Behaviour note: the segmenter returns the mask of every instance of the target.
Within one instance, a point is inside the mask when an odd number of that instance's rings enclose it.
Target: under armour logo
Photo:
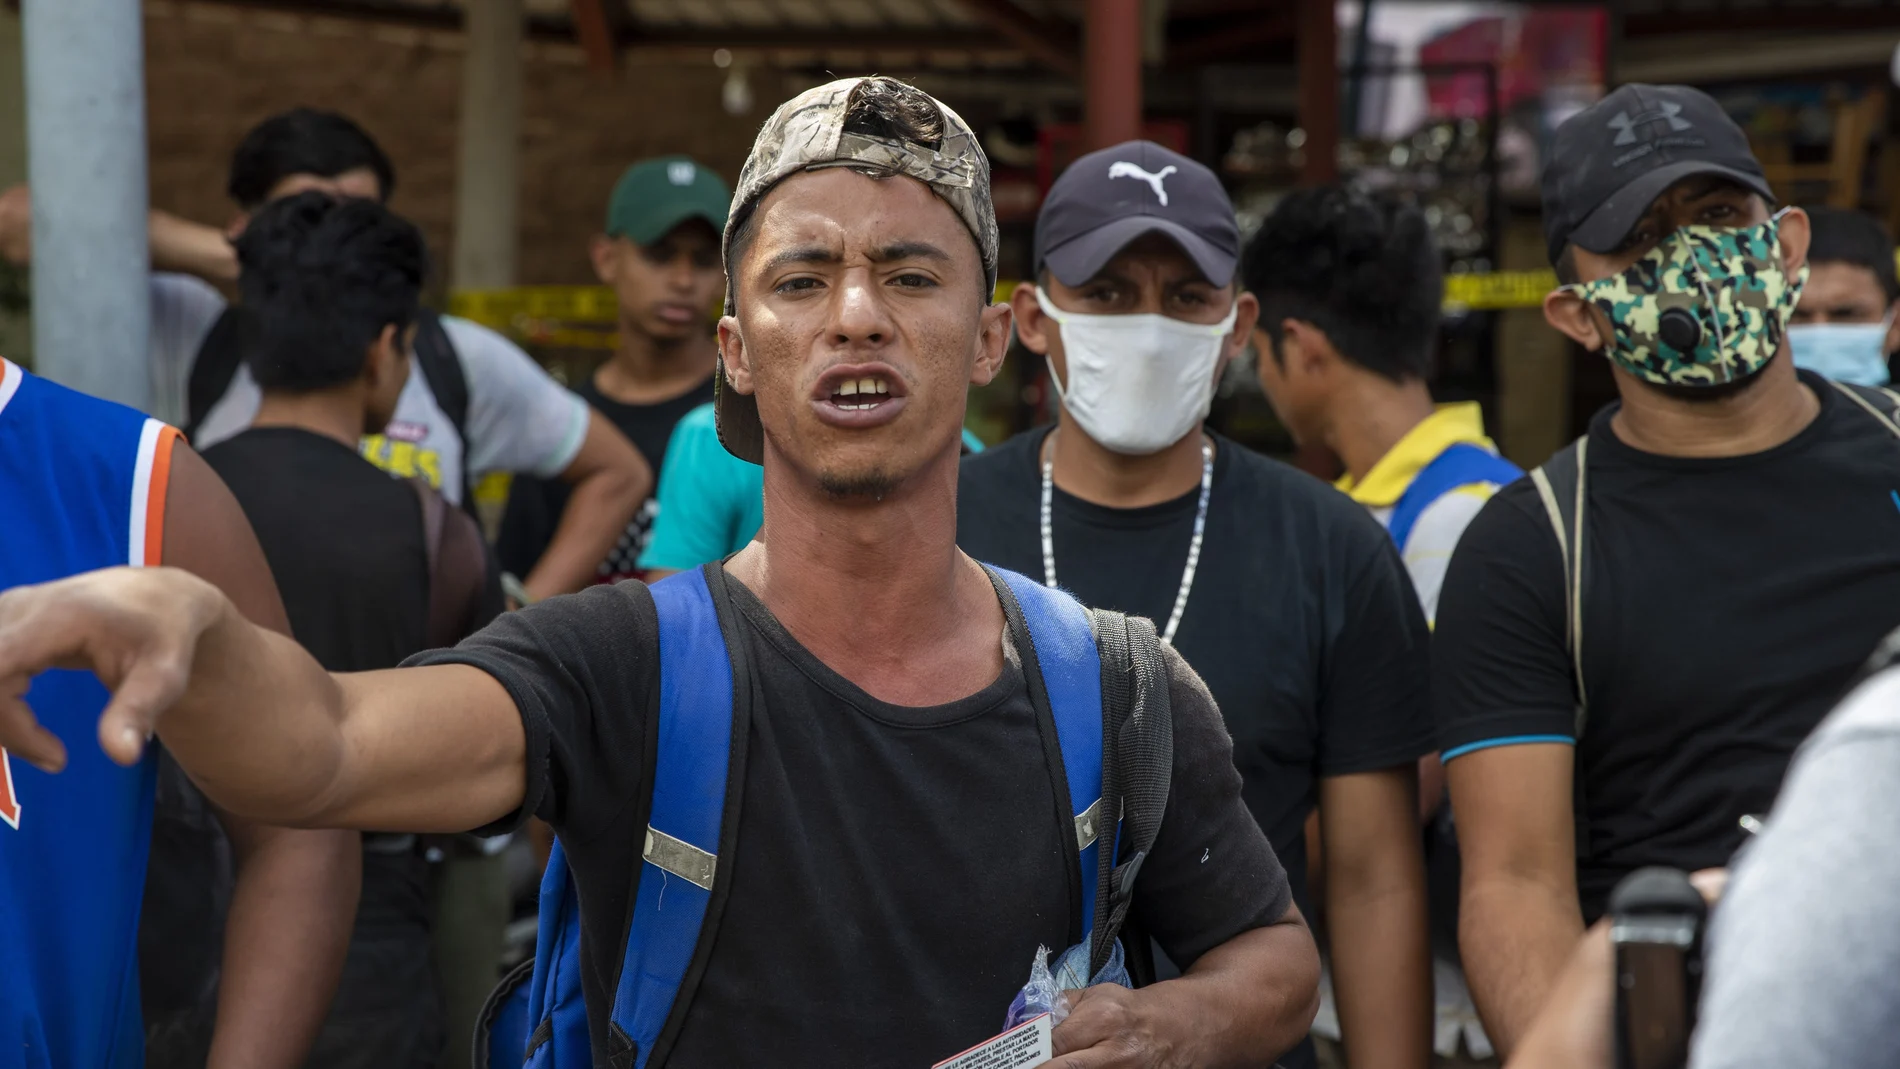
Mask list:
[[[1639,112],[1632,117],[1627,111],[1620,112],[1607,123],[1608,127],[1619,132],[1612,144],[1618,146],[1635,144],[1638,140],[1635,127],[1665,121],[1673,133],[1693,129],[1693,123],[1678,117],[1683,106],[1674,102],[1663,102],[1654,110]]]
[[[676,186],[687,186],[693,182],[696,169],[693,163],[685,161],[675,161],[668,164],[667,173],[669,182]]]
[[[1165,166],[1159,172],[1151,173],[1133,163],[1124,161],[1117,161],[1111,164],[1108,175],[1110,179],[1129,177],[1137,178],[1147,183],[1153,190],[1161,206],[1168,206],[1169,199],[1163,184],[1166,177],[1178,170],[1174,165]]]

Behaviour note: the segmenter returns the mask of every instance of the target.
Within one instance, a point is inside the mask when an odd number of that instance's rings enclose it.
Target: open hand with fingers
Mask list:
[[[0,594],[0,747],[49,773],[63,769],[68,755],[59,739],[39,723],[24,697],[33,676],[53,668],[93,671],[114,694],[98,725],[99,744],[113,760],[125,766],[137,762],[161,715],[184,695],[201,637],[220,617],[230,604],[215,586],[175,568],[112,568],[40,585],[13,588]]]

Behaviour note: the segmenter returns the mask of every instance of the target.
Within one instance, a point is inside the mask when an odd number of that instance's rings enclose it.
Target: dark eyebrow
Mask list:
[[[917,241],[899,241],[869,251],[868,258],[874,263],[887,263],[911,259],[923,259],[947,262],[951,259],[950,255],[940,248],[927,242]]]
[[[808,245],[786,250],[771,257],[763,266],[763,270],[769,273],[789,266],[801,264],[834,264],[842,261],[842,254],[837,250],[826,246]]]

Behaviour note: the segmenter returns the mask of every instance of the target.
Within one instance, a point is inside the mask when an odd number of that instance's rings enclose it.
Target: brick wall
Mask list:
[[[341,110],[368,129],[392,157],[399,179],[392,206],[423,227],[439,274],[451,263],[462,44],[456,34],[245,10],[214,3],[147,0],[145,25],[153,206],[221,225],[235,210],[223,193],[230,153],[244,133],[265,115],[301,104]],[[748,116],[729,117],[718,103],[724,75],[709,60],[627,61],[611,76],[588,71],[574,47],[536,43],[524,49],[519,282],[557,284],[592,282],[586,244],[600,226],[610,186],[627,164],[649,155],[686,152],[733,180],[759,124],[779,97],[776,79],[756,78],[758,104]]]

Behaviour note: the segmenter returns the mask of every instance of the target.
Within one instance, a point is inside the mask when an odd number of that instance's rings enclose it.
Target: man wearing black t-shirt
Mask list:
[[[1327,923],[1345,1039],[1357,1064],[1424,1066],[1431,1050],[1424,874],[1417,828],[1415,761],[1434,748],[1427,696],[1426,626],[1401,562],[1381,528],[1358,506],[1323,483],[1202,428],[1217,378],[1253,328],[1259,305],[1234,282],[1240,241],[1233,209],[1216,175],[1198,163],[1151,142],[1130,142],[1079,158],[1054,184],[1039,215],[1035,245],[1037,284],[1018,287],[1012,302],[1023,343],[1047,356],[1061,407],[1055,428],[1036,428],[962,463],[957,541],[970,556],[1070,589],[1083,603],[1150,617],[1208,684],[1233,735],[1248,807],[1289,869],[1295,898],[1308,913],[1304,825],[1317,800],[1325,841]],[[1304,1044],[1282,1064],[1311,1065],[1314,1052]]]
[[[263,396],[253,426],[205,450],[204,458],[229,486],[255,530],[284,599],[293,637],[326,669],[344,673],[390,668],[425,648],[458,640],[500,611],[500,588],[473,520],[419,483],[393,479],[358,454],[360,437],[380,432],[394,411],[410,370],[410,347],[425,258],[421,233],[374,201],[310,192],[277,201],[261,210],[237,241],[245,305],[256,313],[262,343],[248,359]],[[443,1046],[445,1028],[430,957],[428,870],[414,835],[364,836],[363,888],[343,981],[307,1064],[314,1069],[405,1067],[433,1069]]]
[[[608,207],[606,231],[595,239],[590,253],[600,281],[614,289],[619,316],[614,354],[575,391],[617,427],[645,457],[657,479],[673,429],[688,412],[712,400],[716,344],[707,318],[722,289],[719,242],[731,193],[717,175],[683,155],[646,160],[630,167],[616,184]],[[517,476],[495,549],[504,568],[521,575],[541,556],[562,518],[570,487],[557,480]],[[638,559],[648,540],[658,509],[657,493],[650,493],[598,569],[598,581],[611,582],[639,574]]]
[[[720,321],[719,430],[730,451],[763,462],[768,539],[707,570],[735,610],[724,636],[747,709],[739,822],[713,873],[726,902],[694,992],[677,1008],[667,1064],[684,1069],[736,1065],[892,1067],[930,1065],[995,1033],[1039,946],[1069,946],[1083,930],[1071,813],[1052,804],[1059,765],[990,577],[955,546],[955,483],[968,386],[992,381],[1007,345],[1010,309],[990,303],[998,246],[985,157],[963,120],[920,91],[889,79],[864,77],[817,86],[779,108],[754,144],[726,231],[727,316]],[[627,901],[643,858],[660,685],[654,595],[640,582],[602,586],[506,615],[475,638],[392,671],[330,676],[295,645],[243,623],[215,591],[182,573],[147,569],[97,573],[0,597],[0,688],[58,663],[91,666],[116,693],[98,729],[108,753],[129,762],[154,728],[212,798],[233,809],[306,825],[447,830],[510,827],[537,813],[560,833],[580,903],[579,968],[596,1066],[637,1056],[608,1015],[626,949]],[[1167,654],[1175,753],[1166,813],[1133,887],[1133,914],[1186,973],[1138,991],[1104,984],[1080,992],[1053,1037],[1058,1067],[1266,1065],[1302,1037],[1315,1009],[1318,959],[1273,851],[1248,814],[1218,710],[1190,667]],[[29,762],[58,759],[23,705],[0,719],[0,744]]]
[[[1545,318],[1568,337],[1610,359],[1621,400],[1595,416],[1583,441],[1488,502],[1460,540],[1441,595],[1434,651],[1434,694],[1464,863],[1460,948],[1488,1033],[1506,1053],[1515,1046],[1581,933],[1622,875],[1647,864],[1692,870],[1724,864],[1743,839],[1738,818],[1768,811],[1791,755],[1900,613],[1900,441],[1878,405],[1792,365],[1784,330],[1805,274],[1809,221],[1798,209],[1778,211],[1744,134],[1707,95],[1685,87],[1629,85],[1571,119],[1557,130],[1543,186],[1547,249],[1564,286],[1545,298]]]

